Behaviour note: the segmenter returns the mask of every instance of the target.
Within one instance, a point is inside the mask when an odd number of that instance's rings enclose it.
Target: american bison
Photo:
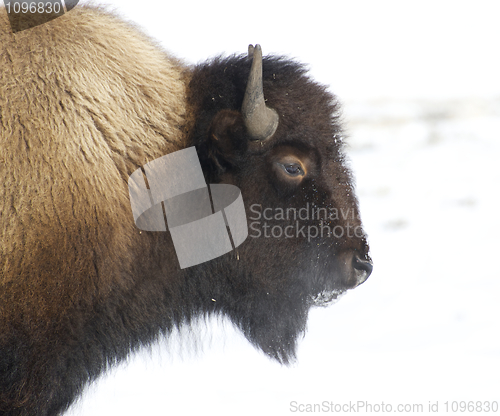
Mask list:
[[[309,78],[302,64],[282,57],[262,57],[260,46],[250,47],[248,54],[217,58],[193,67],[173,58],[133,26],[96,7],[78,7],[63,16],[30,29],[12,33],[5,9],[0,9],[0,234],[0,413],[4,415],[55,415],[65,410],[88,382],[141,347],[198,317],[214,314],[228,316],[253,345],[284,364],[294,359],[297,338],[305,330],[308,311],[313,305],[326,305],[343,293],[365,281],[372,269],[366,237],[361,227],[351,173],[345,162],[337,98]],[[234,184],[241,192],[248,222],[248,237],[239,247],[224,255],[195,266],[180,269],[170,233],[140,230],[134,223],[127,183],[131,174],[156,158],[194,146],[207,184]]]

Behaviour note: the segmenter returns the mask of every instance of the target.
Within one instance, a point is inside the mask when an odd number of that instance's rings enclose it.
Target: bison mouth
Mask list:
[[[310,306],[328,306],[334,304],[344,295],[346,291],[353,289],[365,282],[371,274],[373,267],[371,259],[368,254],[362,256],[355,250],[351,250],[338,253],[335,257],[334,263],[329,265],[317,274],[313,274],[311,277],[314,283],[310,289],[308,299]]]

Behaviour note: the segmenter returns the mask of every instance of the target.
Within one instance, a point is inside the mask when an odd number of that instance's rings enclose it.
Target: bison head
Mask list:
[[[205,300],[203,309],[227,315],[241,328],[249,340],[271,356],[285,363],[294,357],[297,336],[305,329],[308,311],[311,306],[329,304],[345,291],[363,283],[373,271],[367,241],[361,226],[351,173],[346,164],[343,148],[338,102],[325,88],[310,80],[300,64],[281,58],[262,58],[261,47],[250,47],[248,56],[219,58],[195,68],[190,85],[189,101],[197,115],[196,121],[190,130],[190,144],[197,147],[207,181],[232,184],[240,187],[247,212],[249,236],[244,243],[229,254],[189,270],[188,283],[201,282],[200,297]]]

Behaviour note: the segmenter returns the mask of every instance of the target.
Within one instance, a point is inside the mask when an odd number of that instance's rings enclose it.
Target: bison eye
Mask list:
[[[299,164],[284,164],[282,165],[286,172],[291,176],[299,176],[299,175],[303,176],[304,174],[304,172]]]
[[[301,183],[301,182],[308,174],[310,162],[306,157],[301,158],[290,152],[285,153],[287,154],[277,154],[272,161],[272,167],[278,181],[287,186],[295,186]]]

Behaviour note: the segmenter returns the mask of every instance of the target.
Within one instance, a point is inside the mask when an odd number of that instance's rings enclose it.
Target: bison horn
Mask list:
[[[257,140],[261,141],[270,138],[275,132],[278,126],[279,117],[277,112],[273,109],[266,106],[263,92],[262,69],[262,51],[260,45],[256,44],[254,49],[253,45],[249,45],[248,52],[248,56],[253,58],[252,64],[248,81],[242,106],[242,112],[245,124],[252,140]]]

